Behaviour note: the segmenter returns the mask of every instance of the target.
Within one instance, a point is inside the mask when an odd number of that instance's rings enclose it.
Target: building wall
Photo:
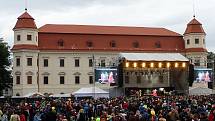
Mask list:
[[[14,55],[13,62],[13,95],[18,95],[16,94],[23,95],[28,94],[30,92],[37,92],[37,74],[38,70],[37,65],[37,61],[38,51],[15,51],[17,52],[13,52],[13,57]],[[27,58],[32,58],[32,66],[27,66]],[[27,76],[32,76],[32,84],[27,84]],[[16,76],[20,76],[20,84],[16,84]],[[20,66],[16,66],[16,59],[19,58],[20,58]]]
[[[63,52],[65,53],[57,52],[40,52],[39,55],[39,76],[38,74],[39,82],[39,92],[44,93],[52,93],[56,94],[63,93],[70,93],[75,91],[82,87],[87,87],[94,86],[93,84],[89,84],[89,76],[93,76],[94,78],[94,68],[97,68],[101,59],[105,59],[106,65],[107,68],[109,66],[109,62],[114,62],[115,64],[118,58],[118,53],[116,52]],[[13,72],[14,70],[13,75],[17,75],[14,73],[22,69],[21,74],[21,84],[16,84],[16,78],[14,78],[14,90],[13,95],[16,95],[18,92],[20,95],[24,95],[30,92],[37,92],[38,87],[37,80],[37,68],[38,67],[34,66],[37,62],[36,61],[37,53],[29,52],[21,52],[16,53],[15,51],[14,56],[14,63],[16,57],[20,57],[21,59],[21,63],[22,63],[20,67],[14,67]],[[34,74],[33,75],[33,84],[27,84],[26,81],[27,76],[26,73],[31,70]],[[31,67],[27,67],[25,64],[27,63],[25,58],[29,56],[31,56],[35,57],[33,62],[34,65]],[[93,58],[94,55],[95,64],[96,62],[95,67],[89,67],[89,59]],[[105,89],[110,89],[109,85],[103,84],[96,84],[96,86]],[[80,67],[75,67],[75,59],[80,59]],[[80,84],[75,84],[75,76],[79,76],[80,78]],[[43,61],[44,59],[48,59],[48,67],[44,67]],[[60,76],[64,76],[65,80],[64,84],[60,84]],[[60,67],[60,59],[63,58],[64,60],[64,67]],[[44,76],[48,76],[48,84],[44,84]]]
[[[192,33],[190,34],[188,34],[184,36],[185,44],[185,48],[205,48],[206,49],[205,39],[205,35],[204,34]],[[199,44],[195,44],[195,39],[199,39]],[[189,39],[190,40],[190,44],[187,44],[187,40]]]
[[[18,29],[14,31],[14,45],[23,44],[38,45],[38,30],[32,29]],[[31,35],[32,36],[32,40],[27,40],[27,35]],[[17,41],[17,35],[20,35],[20,41]]]
[[[199,68],[206,68],[207,66],[207,52],[188,52],[190,53],[186,53],[186,57],[193,63],[195,64],[195,63],[199,62],[199,66],[197,65],[194,67]]]

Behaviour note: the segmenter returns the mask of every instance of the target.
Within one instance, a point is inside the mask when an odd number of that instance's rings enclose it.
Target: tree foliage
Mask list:
[[[2,92],[4,89],[12,86],[12,81],[11,70],[10,68],[11,64],[10,53],[8,44],[0,42],[0,95],[2,95]]]
[[[207,64],[207,68],[213,68],[214,63],[215,59],[215,53],[211,52],[208,52],[207,59],[208,60]]]

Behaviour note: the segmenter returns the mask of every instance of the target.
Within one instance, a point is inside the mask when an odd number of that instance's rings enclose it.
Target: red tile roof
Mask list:
[[[140,27],[133,27],[115,26],[104,26],[86,25],[69,25],[51,24],[47,24],[39,28],[39,32],[42,33],[62,33],[79,34],[100,34],[117,35],[146,35],[163,36],[182,36],[182,35],[164,28],[158,28]]]
[[[18,19],[35,19],[27,12],[23,13],[20,17],[19,15]]]
[[[24,13],[20,16],[19,16],[15,26],[13,29],[24,28],[28,28],[37,29],[37,27],[34,21],[34,18],[30,16],[26,11],[25,13]]]
[[[22,44],[18,45],[14,45],[12,49],[13,50],[19,50],[23,49],[32,50],[38,50],[38,46],[34,45]]]
[[[154,36],[150,35],[146,36],[142,35],[143,36],[137,35],[132,35],[134,36],[128,35],[107,35],[93,34],[95,35],[89,34],[78,34],[50,33],[43,33],[39,32],[39,43],[38,43],[40,50],[57,50],[61,51],[66,50],[72,50],[70,51],[77,50],[83,50],[88,51],[86,50],[95,51],[99,50],[108,51],[153,51],[151,50],[158,51],[169,51],[179,52],[184,51],[184,41],[182,36]],[[116,45],[116,47],[111,47],[110,42],[115,41]],[[92,47],[88,47],[87,44],[89,41],[92,42]],[[60,46],[58,45],[60,41],[63,41],[64,45],[65,46]],[[138,42],[139,46],[140,47],[134,47],[134,42]],[[161,48],[157,47],[156,48],[156,43],[160,43]]]
[[[187,27],[184,33],[184,34],[195,33],[204,33],[205,34],[204,30],[201,23],[194,18],[194,19],[190,21],[187,25]]]
[[[204,48],[188,48],[187,47],[186,52],[206,52],[208,51]]]

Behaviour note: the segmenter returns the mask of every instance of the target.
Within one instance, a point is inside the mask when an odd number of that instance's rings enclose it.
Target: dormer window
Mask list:
[[[133,47],[135,48],[139,48],[139,44],[136,40],[134,43],[133,41]]]
[[[17,35],[17,41],[20,41],[21,39],[21,35]]]
[[[63,47],[64,45],[64,41],[63,40],[59,40],[58,42],[58,46]]]
[[[161,48],[161,44],[160,41],[156,41],[158,42],[155,42],[155,47],[157,48]]]
[[[111,47],[116,47],[116,42],[115,41],[111,41],[110,44]]]
[[[30,41],[32,40],[32,35],[27,35],[27,40]]]
[[[199,44],[199,39],[195,39],[195,44]]]
[[[87,47],[93,47],[93,43],[91,41],[87,41],[86,43]]]

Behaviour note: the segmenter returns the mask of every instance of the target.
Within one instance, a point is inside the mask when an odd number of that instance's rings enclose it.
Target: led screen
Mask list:
[[[112,84],[110,85],[115,84],[117,83],[117,69],[106,68],[103,68],[99,69],[95,69],[95,81],[96,83],[105,84]]]
[[[212,69],[206,69],[208,68],[204,69],[194,69],[194,78],[195,78],[194,82],[198,83],[207,82],[211,82],[212,80]]]

